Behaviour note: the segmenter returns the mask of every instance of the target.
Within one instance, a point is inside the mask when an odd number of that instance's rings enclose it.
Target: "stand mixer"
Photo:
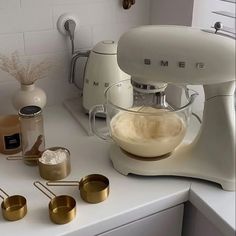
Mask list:
[[[192,143],[182,143],[166,158],[146,159],[133,158],[128,154],[121,150],[120,146],[116,142],[111,145],[110,155],[114,168],[122,174],[127,175],[130,173],[141,175],[154,176],[180,176],[197,178],[219,183],[224,190],[235,191],[235,113],[234,102],[235,80],[235,41],[231,38],[189,27],[175,26],[144,26],[133,29],[122,36],[118,43],[118,52],[117,57],[118,63],[121,69],[128,74],[131,75],[133,88],[145,94],[152,93],[156,93],[155,89],[166,83],[181,85],[203,85],[205,96],[205,100],[202,124],[198,134]],[[163,94],[164,90],[160,92]]]

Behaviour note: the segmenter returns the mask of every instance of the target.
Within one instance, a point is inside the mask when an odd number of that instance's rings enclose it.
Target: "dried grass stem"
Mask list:
[[[37,64],[33,63],[29,60],[25,63],[23,64],[17,51],[13,52],[9,58],[7,56],[0,54],[0,69],[5,72],[9,74],[22,84],[23,84],[27,85],[32,84],[39,79],[46,78],[47,74],[51,67],[50,63],[49,63],[45,60]]]

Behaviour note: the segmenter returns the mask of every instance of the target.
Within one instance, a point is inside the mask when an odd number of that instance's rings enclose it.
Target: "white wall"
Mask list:
[[[151,3],[151,22],[152,24],[156,24],[179,25],[191,26],[192,22],[192,18],[193,4],[194,0],[174,0],[176,1],[170,0],[152,0]]]
[[[8,55],[17,50],[23,58],[26,57],[32,59],[32,61],[39,61],[47,57],[52,62],[54,68],[46,79],[36,82],[40,86],[46,91],[48,98],[48,105],[63,101],[66,98],[75,96],[78,92],[73,85],[69,85],[67,81],[69,60],[69,45],[65,37],[59,34],[56,28],[56,23],[58,18],[62,13],[69,12],[77,14],[80,21],[80,27],[76,35],[76,49],[89,49],[100,40],[109,39],[117,40],[122,33],[130,28],[138,25],[149,24],[150,9],[149,0],[136,0],[136,4],[129,10],[123,10],[120,0],[0,0],[0,53]],[[15,79],[0,70],[0,115],[13,110],[11,103],[11,96],[19,86]]]

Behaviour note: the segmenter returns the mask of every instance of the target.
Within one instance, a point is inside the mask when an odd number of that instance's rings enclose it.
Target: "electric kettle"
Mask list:
[[[85,113],[88,113],[91,108],[95,105],[105,103],[105,98],[104,93],[107,88],[111,85],[118,82],[126,79],[130,79],[130,76],[122,71],[119,67],[117,63],[117,45],[114,41],[110,40],[105,40],[107,41],[102,41],[96,44],[92,50],[84,53],[78,52],[74,57],[74,63],[72,57],[72,65],[74,65],[71,70],[74,74],[74,68],[76,59],[80,57],[88,57],[84,72],[83,95],[83,102],[82,102]],[[132,99],[132,96],[127,96],[127,94],[132,94],[133,90],[131,84],[130,85],[122,89],[124,98],[125,97],[128,99]]]

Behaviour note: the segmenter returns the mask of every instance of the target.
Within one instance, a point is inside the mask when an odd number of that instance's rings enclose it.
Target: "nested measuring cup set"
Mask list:
[[[47,185],[58,186],[77,186],[79,190],[81,198],[88,203],[99,203],[107,199],[109,192],[109,181],[107,177],[99,174],[93,174],[85,176],[79,181],[60,181],[69,175],[71,171],[70,156],[69,150],[63,147],[52,147],[45,150],[45,145],[43,127],[43,120],[40,108],[36,106],[28,106],[22,108],[19,112],[19,116],[21,120],[21,144],[22,156],[8,156],[6,160],[23,160],[25,164],[38,166],[40,176],[45,179],[48,180]],[[42,183],[40,181],[36,181],[32,184],[50,199],[49,205],[48,206],[49,216],[52,222],[58,224],[64,224],[69,222],[75,218],[76,214],[76,200],[72,197],[68,195],[60,195],[58,196]],[[2,200],[1,208],[4,219],[11,221],[21,220],[27,213],[27,203],[26,198],[20,195],[15,195],[11,196],[4,190],[0,188],[0,197]],[[3,154],[13,154],[14,147],[9,153],[7,149],[0,150]],[[12,135],[7,134],[8,139],[12,138],[12,139],[16,138],[16,134]],[[7,140],[11,143],[14,143],[14,140]],[[19,152],[19,146],[17,146],[16,152]],[[2,146],[7,147],[4,143]]]
[[[109,195],[109,182],[108,178],[102,175],[98,174],[92,174],[84,177],[79,181],[48,181],[46,184],[49,186],[76,186],[79,188],[80,196],[85,202],[94,204],[99,203],[107,199]],[[68,223],[73,220],[76,216],[76,200],[72,196],[66,195],[57,195],[53,192],[40,181],[36,181],[32,184],[45,195],[50,199],[48,206],[49,217],[53,223],[58,224],[64,224]],[[0,197],[3,201],[2,200],[1,206],[3,218],[9,221],[16,221],[22,219],[27,213],[27,201],[25,197],[20,195],[14,195],[10,196],[0,187]]]
[[[107,199],[109,192],[109,182],[108,178],[102,175],[98,174],[92,174],[83,178],[79,181],[51,181],[47,182],[47,186],[77,186],[79,189],[81,198],[86,202],[94,204],[99,203]],[[76,216],[76,200],[72,197],[68,195],[61,195],[57,196],[47,187],[40,182],[36,180],[33,185],[50,199],[49,205],[48,206],[49,216],[52,222],[58,224],[64,224],[69,222],[73,220]]]

